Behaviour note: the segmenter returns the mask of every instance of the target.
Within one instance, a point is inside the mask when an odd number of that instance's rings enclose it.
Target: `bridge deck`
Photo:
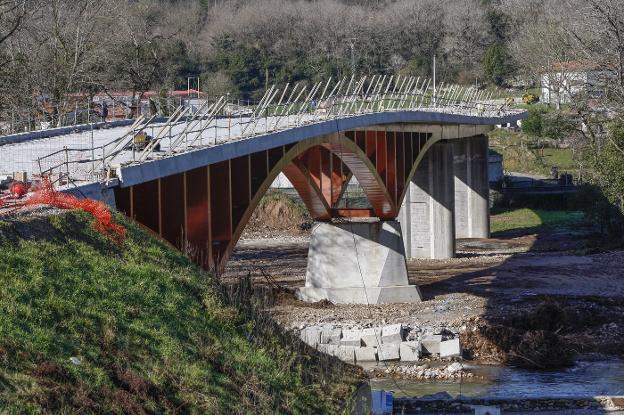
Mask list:
[[[151,153],[144,162],[138,163],[139,153],[132,150],[130,136],[126,139],[128,144],[111,160],[107,160],[107,165],[116,168],[138,166],[148,162],[194,153],[198,150],[224,146],[217,157],[238,156],[231,151],[229,144],[235,145],[237,153],[240,149],[237,143],[249,142],[249,149],[271,146],[273,142],[282,145],[317,135],[387,123],[418,123],[440,125],[491,125],[512,122],[525,117],[523,113],[509,113],[496,117],[483,117],[472,114],[450,113],[446,109],[424,108],[410,111],[391,111],[362,114],[347,114],[331,118],[322,113],[293,115],[280,117],[259,117],[252,122],[250,117],[235,116],[210,120],[206,126],[204,120],[197,123],[182,121],[170,126],[161,123],[150,123],[144,131],[153,137],[162,137],[160,151]],[[19,171],[26,171],[31,177],[49,169],[69,175],[74,182],[93,182],[102,177],[91,173],[94,169],[101,170],[101,161],[104,154],[108,157],[115,143],[129,131],[131,127],[112,127],[46,138],[39,138],[12,144],[0,144],[0,175],[11,175]],[[170,151],[171,141],[182,140],[174,151]],[[184,164],[185,156],[179,161]],[[139,126],[132,131],[138,131]],[[214,157],[208,157],[208,162]]]
[[[96,161],[102,158],[102,146],[112,143],[128,132],[129,127],[113,127],[80,132],[64,135],[30,140],[18,143],[0,144],[0,175],[10,175],[18,171],[25,171],[32,174],[39,172],[38,158],[43,158],[53,153],[59,153],[44,160],[43,170],[53,164],[58,164],[68,161],[77,161],[85,157],[91,158],[91,151],[93,147],[93,157]],[[249,117],[238,117],[236,118],[223,118],[212,121],[210,125],[205,131],[199,132],[200,125],[192,132],[187,135],[189,140],[196,140],[194,145],[201,147],[218,145],[236,139],[240,139],[243,128],[249,124]],[[167,155],[170,148],[171,140],[184,131],[187,122],[180,122],[170,128],[163,123],[152,123],[145,129],[146,133],[153,137],[160,134],[163,138],[161,142],[161,151],[153,154],[152,158],[158,158]],[[272,117],[259,119],[255,129],[258,134],[267,130],[267,122],[271,130],[284,128],[294,122],[295,116],[289,117]],[[138,155],[129,148],[121,152],[115,159],[115,164],[120,165],[131,163]],[[72,173],[81,173],[86,174],[91,168],[91,164],[87,163]],[[314,121],[314,115],[306,115],[301,118],[301,123],[308,123]],[[85,150],[85,153],[71,152],[67,155],[63,151],[64,147],[73,150]],[[181,152],[188,150],[183,146]]]

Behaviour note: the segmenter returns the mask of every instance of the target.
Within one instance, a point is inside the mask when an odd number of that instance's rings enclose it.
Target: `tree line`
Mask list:
[[[187,77],[200,77],[203,91],[211,95],[229,93],[242,99],[255,99],[263,93],[267,85],[292,81],[315,81],[329,77],[376,74],[431,75],[433,55],[437,55],[439,79],[467,83],[502,83],[512,72],[508,57],[510,26],[499,2],[480,0],[409,0],[387,1],[320,0],[316,1],[289,0],[45,0],[0,0],[0,110],[5,116],[8,111],[24,112],[33,106],[33,97],[46,96],[61,107],[71,93],[91,94],[126,89],[138,100],[146,90],[186,89]]]
[[[439,81],[526,88],[539,86],[543,74],[558,68],[580,66],[605,73],[600,93],[579,94],[554,117],[567,122],[565,137],[584,158],[593,182],[598,184],[621,213],[624,209],[624,128],[621,121],[624,108],[624,3],[620,0],[105,0],[0,0],[0,122],[11,114],[32,114],[43,97],[61,108],[77,93],[87,96],[123,90],[139,101],[147,90],[167,92],[176,89],[186,89],[187,77],[200,77],[203,92],[213,96],[230,93],[232,98],[257,99],[271,84],[373,74],[431,76],[433,56],[437,57]]]

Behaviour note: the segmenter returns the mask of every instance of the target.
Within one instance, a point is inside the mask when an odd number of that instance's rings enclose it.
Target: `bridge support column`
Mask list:
[[[409,285],[401,229],[398,221],[355,222],[351,221],[344,223],[317,222],[312,232],[309,250],[306,277],[306,286],[298,290],[298,297],[305,301],[312,302],[328,300],[334,303],[351,304],[409,303],[421,301],[421,296],[417,286]]]
[[[452,143],[440,142],[431,147],[420,163],[410,183],[399,215],[405,242],[405,248],[408,258],[414,258],[448,259],[455,256],[454,192],[453,153]]]
[[[490,233],[489,204],[488,161],[488,136],[479,136],[453,141],[455,185],[455,222],[457,238],[488,238]]]

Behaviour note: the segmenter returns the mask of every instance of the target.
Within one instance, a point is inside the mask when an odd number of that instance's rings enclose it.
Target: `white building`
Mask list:
[[[613,78],[613,73],[590,62],[560,62],[550,66],[549,70],[542,74],[541,83],[541,94],[540,101],[544,103],[558,106],[562,104],[570,103],[577,95],[583,95],[594,99],[603,97],[606,92],[606,86],[609,80]]]

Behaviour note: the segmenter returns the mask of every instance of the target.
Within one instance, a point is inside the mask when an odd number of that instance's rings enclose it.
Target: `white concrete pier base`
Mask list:
[[[422,298],[417,286],[409,285],[401,229],[397,221],[380,221],[376,222],[317,223],[312,232],[309,250],[305,287],[298,290],[297,297],[308,302],[327,300],[337,304],[364,304],[405,303],[419,302]]]

